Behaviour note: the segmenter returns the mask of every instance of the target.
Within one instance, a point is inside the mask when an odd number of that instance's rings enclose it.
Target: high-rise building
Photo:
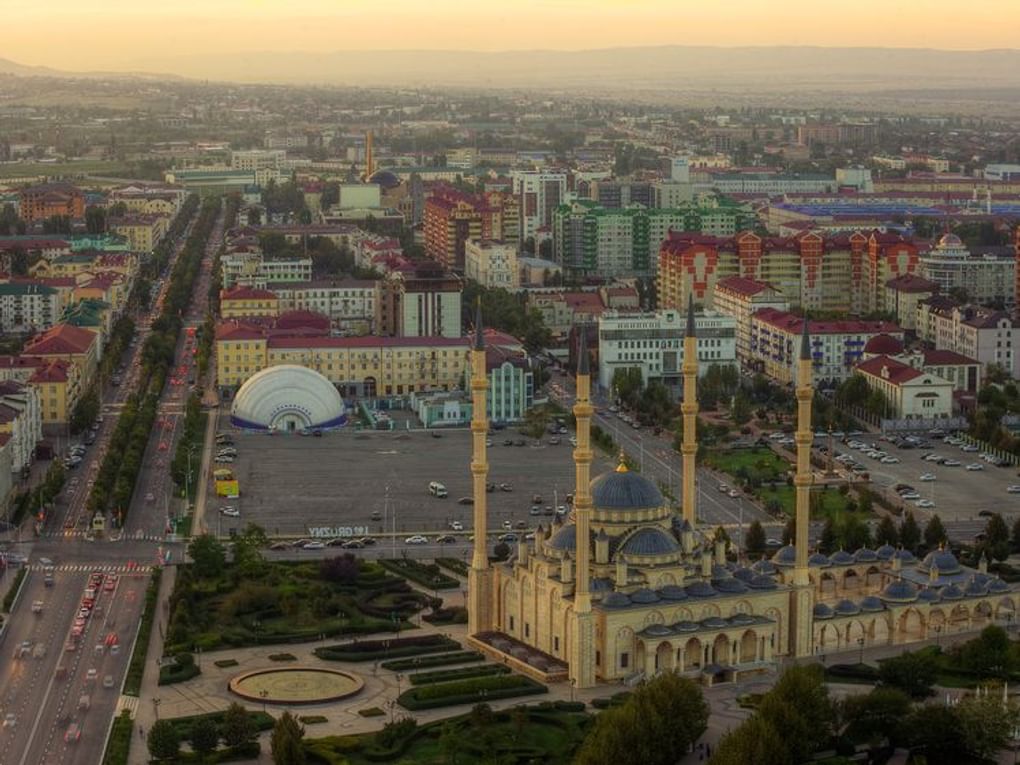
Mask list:
[[[514,194],[518,197],[520,204],[520,242],[536,238],[540,228],[552,226],[554,211],[561,205],[567,202],[567,177],[565,173],[537,171],[516,171],[511,174]]]
[[[380,294],[377,303],[379,314],[376,325],[380,334],[407,337],[444,337],[453,338],[461,336],[461,295],[463,287],[461,279],[434,261],[424,261],[407,270],[397,270],[388,275],[380,286]]]
[[[425,203],[423,219],[424,223],[425,249],[428,256],[448,268],[463,271],[465,264],[465,243],[470,239],[501,241],[514,245],[518,242],[519,226],[519,212],[518,201],[513,195],[495,191],[478,194],[466,194],[446,185],[434,190]]]
[[[934,247],[920,256],[921,275],[937,285],[941,294],[956,295],[961,299],[979,304],[997,304],[1008,309],[1013,308],[1015,297],[1016,269],[1016,257],[1012,254],[1000,254],[994,253],[972,254],[957,235],[948,232],[940,238]]]

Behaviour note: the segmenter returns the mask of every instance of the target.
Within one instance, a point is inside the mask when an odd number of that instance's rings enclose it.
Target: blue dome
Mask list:
[[[837,615],[842,616],[854,615],[859,613],[861,609],[858,605],[847,599],[843,599],[837,603],[834,609]]]
[[[820,552],[816,552],[809,557],[808,562],[808,566],[825,567],[831,565],[831,562],[829,558]]]
[[[707,598],[716,595],[716,592],[711,585],[703,581],[697,581],[686,587],[686,592],[690,597],[699,598]]]
[[[1006,582],[998,578],[994,578],[989,584],[989,593],[993,593],[996,594],[1008,592],[1010,588]]]
[[[613,590],[614,584],[612,579],[605,577],[596,577],[591,580],[590,586],[591,592],[595,593],[602,592],[608,592]]]
[[[866,548],[861,548],[854,553],[854,561],[860,563],[865,563],[876,562],[879,557],[876,551]]]
[[[618,550],[628,555],[647,556],[656,556],[669,555],[675,553],[679,550],[679,546],[675,539],[667,532],[659,528],[651,527],[639,528],[626,539]]]
[[[372,175],[369,179],[369,183],[381,185],[384,190],[390,190],[399,186],[401,182],[398,176],[387,170],[379,170]]]
[[[747,585],[753,589],[762,590],[776,589],[778,586],[775,580],[770,576],[762,574],[760,575],[756,575]]]
[[[616,608],[629,606],[631,602],[629,597],[625,593],[617,592],[610,592],[601,601],[602,606],[609,608]]]
[[[658,593],[661,598],[665,600],[676,601],[686,600],[689,597],[683,587],[674,584],[672,585],[666,585],[659,589]]]
[[[752,580],[756,576],[755,572],[747,568],[738,568],[733,573],[733,577],[746,583]]]
[[[758,561],[751,566],[752,570],[758,574],[767,575],[775,574],[777,571],[776,567],[771,561],[764,559]]]
[[[682,621],[673,625],[673,629],[679,632],[693,632],[699,630],[699,626],[697,623],[690,621]]]
[[[713,580],[713,587],[719,592],[731,594],[742,593],[747,591],[747,586],[742,582],[735,578],[730,577],[717,580]]]
[[[882,591],[881,596],[882,600],[897,602],[912,602],[916,600],[918,596],[917,588],[912,584],[903,580],[897,580],[892,582]]]
[[[875,552],[878,558],[884,561],[892,559],[896,552],[895,548],[888,544],[886,544],[879,547]]]
[[[830,561],[832,565],[849,565],[855,562],[854,556],[842,549],[831,555]]]
[[[796,551],[793,545],[787,545],[780,548],[774,555],[771,562],[777,566],[791,566],[795,564],[796,556]]]
[[[576,550],[576,530],[574,524],[566,524],[553,535],[546,543],[553,549],[572,552]]]
[[[742,613],[732,615],[729,620],[732,625],[741,626],[752,624],[755,622],[754,617],[748,614]]]
[[[930,551],[923,560],[919,566],[921,570],[926,572],[930,571],[933,567],[937,567],[939,574],[955,574],[960,572],[961,568],[958,561],[951,551],[943,549]]]
[[[649,604],[659,602],[660,598],[656,593],[649,589],[640,589],[630,594],[630,601],[635,604]]]
[[[822,602],[814,606],[813,613],[815,619],[831,619],[834,615],[832,608]]]
[[[726,621],[719,617],[710,617],[702,620],[702,625],[707,628],[714,629],[720,629],[729,626]]]
[[[942,589],[940,593],[942,600],[959,600],[963,598],[963,593],[958,586],[954,584],[951,584]]]
[[[918,595],[918,600],[923,602],[934,603],[940,601],[940,596],[937,590],[926,587],[921,589]]]
[[[866,596],[861,600],[860,605],[862,611],[869,612],[884,611],[884,605],[878,597],[874,596]]]
[[[894,557],[904,564],[908,564],[913,563],[916,559],[914,555],[908,550],[901,548],[895,552]]]
[[[664,502],[663,497],[657,487],[651,481],[637,473],[624,468],[603,474],[595,479],[592,484],[592,495],[593,505],[596,510],[640,510],[663,507]]]
[[[981,581],[976,577],[972,577],[966,584],[964,590],[966,596],[971,597],[982,596],[988,594],[988,584]]]
[[[643,630],[643,633],[652,637],[659,637],[671,635],[672,631],[669,627],[663,624],[651,624]]]

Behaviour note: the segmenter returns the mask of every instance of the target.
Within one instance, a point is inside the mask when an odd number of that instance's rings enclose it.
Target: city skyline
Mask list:
[[[152,63],[171,64],[170,73],[215,76],[215,70],[194,71],[172,63],[214,51],[219,54],[407,50],[494,52],[540,50],[570,51],[686,44],[727,47],[760,46],[875,47],[953,50],[988,50],[1016,46],[1012,32],[1020,23],[1020,7],[1005,0],[983,0],[962,8],[945,0],[891,4],[870,0],[834,12],[805,0],[787,0],[780,8],[760,0],[736,0],[723,8],[688,2],[596,0],[582,5],[578,0],[526,0],[507,13],[503,6],[475,7],[468,17],[454,0],[441,0],[426,7],[402,0],[389,4],[384,17],[367,0],[349,0],[341,10],[326,0],[304,0],[284,6],[265,0],[220,0],[202,3],[186,0],[167,7],[130,5],[116,0],[97,0],[86,8],[65,0],[38,5],[20,2],[6,10],[5,57],[27,66],[49,66],[78,72],[98,69],[156,71]],[[873,20],[883,18],[880,30]]]

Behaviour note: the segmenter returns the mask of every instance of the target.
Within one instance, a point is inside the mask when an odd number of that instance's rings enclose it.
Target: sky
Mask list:
[[[20,63],[80,71],[95,69],[146,69],[148,61],[215,53],[266,51],[322,51],[372,49],[522,50],[543,48],[564,50],[668,44],[737,46],[750,45],[786,45],[918,47],[964,50],[1017,47],[1016,31],[1020,28],[1020,0],[803,0],[445,0],[65,0],[0,0],[0,56]]]

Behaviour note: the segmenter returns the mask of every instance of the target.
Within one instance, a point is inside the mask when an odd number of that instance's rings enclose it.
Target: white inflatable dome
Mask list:
[[[231,421],[237,427],[248,429],[294,431],[306,428],[332,428],[342,426],[346,421],[344,402],[334,385],[323,375],[311,369],[296,365],[280,365],[267,368],[255,374],[242,385],[234,398],[231,410]]]

